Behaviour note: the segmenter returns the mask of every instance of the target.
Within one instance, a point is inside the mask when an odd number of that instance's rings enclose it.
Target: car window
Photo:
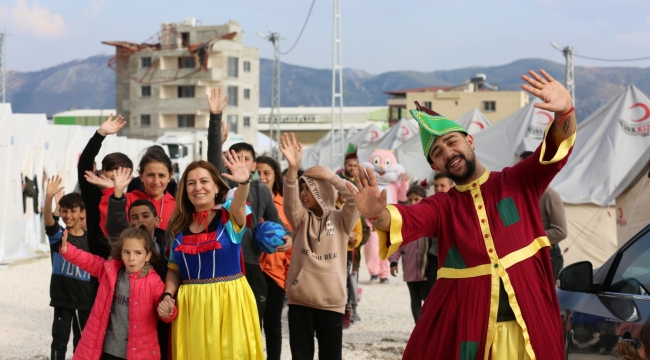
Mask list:
[[[620,293],[640,295],[650,295],[650,258],[650,232],[647,232],[633,244],[624,251],[620,262],[618,266],[610,287],[610,291]]]

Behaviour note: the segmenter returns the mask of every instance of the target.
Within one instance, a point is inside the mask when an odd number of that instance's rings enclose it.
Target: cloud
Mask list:
[[[103,8],[105,4],[105,0],[92,0],[94,1],[90,1],[90,6],[82,10],[82,14],[87,17],[91,17],[97,15]]]
[[[49,9],[41,6],[36,2],[33,2],[31,7],[27,4],[27,0],[17,0],[12,7],[4,6],[0,7],[0,21],[12,25],[9,30],[17,32],[26,33],[38,36],[53,38],[62,36],[67,31],[67,26],[60,14],[51,13]]]

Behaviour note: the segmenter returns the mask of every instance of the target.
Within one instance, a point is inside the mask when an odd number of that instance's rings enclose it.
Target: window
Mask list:
[[[141,96],[144,97],[150,97],[151,95],[151,86],[142,86],[141,89]]]
[[[494,101],[484,101],[483,104],[483,110],[486,111],[496,111],[496,102]]]
[[[167,147],[169,151],[169,155],[170,159],[178,159],[184,157],[188,155],[188,149],[186,146],[175,144],[166,144]]]
[[[234,133],[238,133],[238,116],[236,115],[228,115],[227,119],[230,124],[230,132]]]
[[[423,101],[423,106],[430,109],[432,108],[432,102],[430,101],[425,101],[424,103]]]
[[[228,70],[227,68],[228,73],[228,77],[235,78],[239,77],[238,76],[238,58],[236,57],[228,57]]]
[[[243,95],[244,99],[250,99],[250,89],[244,89],[243,91]]]
[[[150,57],[142,57],[141,60],[141,66],[142,68],[146,68],[151,67],[152,62],[152,58]]]
[[[628,248],[624,251],[614,277],[613,277],[610,291],[618,293],[641,295],[650,295],[650,231],[636,241]]]
[[[228,105],[235,106],[239,105],[238,104],[238,87],[236,86],[228,86],[227,90],[228,100]]]
[[[178,126],[179,128],[184,127],[194,127],[195,125],[195,118],[193,114],[189,114],[191,115],[178,115]]]
[[[145,126],[150,126],[151,124],[151,118],[149,114],[141,114],[140,117],[140,125],[144,127]]]
[[[178,86],[178,97],[181,98],[191,98],[195,97],[195,87],[193,86]]]
[[[246,127],[250,127],[250,118],[249,116],[245,116],[244,118],[243,116],[243,126]]]
[[[180,68],[195,68],[195,61],[193,56],[189,56],[187,57],[179,57],[178,66]]]
[[[246,72],[250,72],[251,66],[251,65],[250,61],[244,61],[243,64],[243,71]]]
[[[182,42],[181,46],[183,47],[187,47],[189,45],[190,41],[190,33],[188,32],[183,32],[182,34],[181,32]]]

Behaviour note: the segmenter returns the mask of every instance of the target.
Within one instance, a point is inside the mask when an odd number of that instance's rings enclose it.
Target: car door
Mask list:
[[[643,324],[650,316],[650,254],[650,225],[636,235],[606,262],[595,274],[592,289],[588,292],[578,292],[558,290],[558,297],[564,324],[567,359],[616,359],[615,346],[620,341],[629,341],[638,346],[639,333]]]

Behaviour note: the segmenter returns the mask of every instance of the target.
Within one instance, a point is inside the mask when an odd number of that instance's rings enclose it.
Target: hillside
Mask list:
[[[114,82],[115,73],[107,67],[109,55],[99,55],[82,60],[73,61],[35,72],[9,72],[7,79],[8,101],[12,103],[13,111],[19,113],[45,113],[49,115],[72,108],[115,108]],[[520,75],[528,69],[544,68],[560,80],[564,80],[564,65],[541,59],[521,59],[505,65],[486,67],[471,67],[453,70],[443,70],[430,72],[398,71],[374,75],[355,69],[344,69],[344,105],[349,106],[367,106],[386,105],[385,91],[435,85],[456,85],[479,73],[484,73],[490,83],[497,84],[501,90],[517,90],[521,84]],[[646,93],[650,95],[650,68],[618,67],[596,68],[576,67],[576,92],[578,117],[584,118],[628,85],[633,84]],[[281,101],[283,106],[329,106],[331,102],[331,70],[311,68],[283,63],[281,71],[282,77],[282,88]],[[270,106],[271,90],[272,60],[260,59],[260,106]]]

